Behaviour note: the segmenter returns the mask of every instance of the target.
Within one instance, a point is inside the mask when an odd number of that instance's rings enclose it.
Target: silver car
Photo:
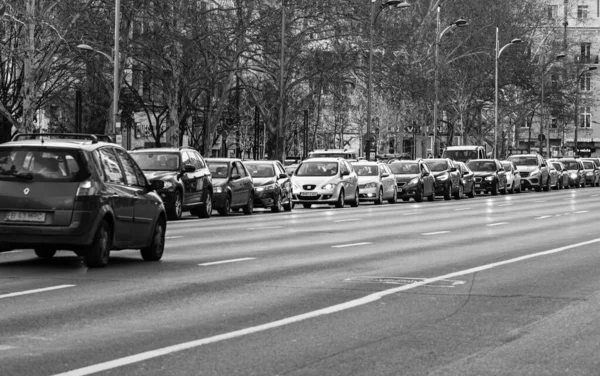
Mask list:
[[[347,201],[353,207],[359,206],[359,195],[358,180],[357,176],[349,162],[342,158],[311,158],[302,162],[291,177],[294,196],[294,204],[302,204],[305,208],[309,208],[314,204],[328,204],[340,208],[344,207]]]
[[[397,193],[396,180],[394,175],[386,164],[374,162],[361,161],[352,163],[352,165],[358,177],[358,181],[360,193],[359,197],[361,201],[372,201],[376,204],[382,204],[385,199],[390,203],[396,203],[397,199]]]

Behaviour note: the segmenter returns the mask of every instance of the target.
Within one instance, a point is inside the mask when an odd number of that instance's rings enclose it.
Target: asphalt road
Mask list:
[[[65,252],[50,260],[37,259],[31,250],[0,254],[0,376],[11,375],[355,375],[600,375],[600,280],[597,276],[600,269],[600,187],[445,201],[372,205],[340,209],[317,207],[278,214],[257,210],[255,214],[169,222],[165,255],[160,263],[143,262],[138,251],[113,252],[108,268],[88,270],[73,253]]]

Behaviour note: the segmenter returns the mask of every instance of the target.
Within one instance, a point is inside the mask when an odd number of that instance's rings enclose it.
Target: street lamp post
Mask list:
[[[494,151],[493,155],[495,160],[497,157],[498,119],[498,62],[502,52],[508,47],[513,44],[521,43],[523,40],[516,38],[501,48],[499,48],[499,29],[497,26],[496,31],[496,38],[495,61],[495,116],[494,139]]]
[[[279,88],[280,92],[279,101],[279,113],[276,134],[276,155],[275,159],[279,160],[283,163],[285,158],[283,156],[284,149],[283,126],[283,120],[284,113],[283,109],[284,103],[284,77],[285,39],[285,5],[283,0],[282,0],[281,7],[281,36],[280,67]]]
[[[371,2],[370,9],[369,48],[368,76],[367,79],[367,128],[366,132],[367,139],[365,143],[365,155],[367,160],[370,160],[371,138],[371,125],[372,121],[371,117],[372,97],[372,77],[373,55],[373,45],[374,27],[380,14],[384,9],[393,8],[397,8],[402,9],[410,7],[411,5],[405,1],[395,0],[382,0],[382,2],[379,6],[379,9],[376,14],[374,8],[375,2]]]
[[[583,74],[598,69],[598,66],[590,66],[583,70],[577,75],[576,83],[575,100],[575,112],[574,110],[575,117],[574,121],[575,126],[574,133],[574,156],[576,156],[578,152],[578,141],[579,113],[578,115],[579,106],[578,102],[579,94],[580,80]]]
[[[434,157],[437,157],[436,146],[438,118],[439,94],[439,46],[441,42],[441,39],[445,33],[451,29],[458,27],[463,27],[468,25],[468,22],[464,19],[459,19],[453,22],[442,31],[440,33],[440,19],[441,7],[437,6],[437,12],[435,52],[435,66],[434,89],[435,95],[433,117],[433,144],[431,148]]]

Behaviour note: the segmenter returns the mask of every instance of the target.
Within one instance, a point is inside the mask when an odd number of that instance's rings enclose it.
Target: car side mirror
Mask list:
[[[390,176],[389,173],[384,173],[380,176],[384,178],[386,177],[389,177]]]
[[[341,176],[348,176],[350,175],[349,171],[346,170],[341,172]]]
[[[155,191],[163,189],[165,184],[164,181],[160,180],[154,180],[150,182],[149,187],[148,187],[150,191]]]
[[[186,173],[191,173],[196,171],[196,167],[188,164],[189,165],[185,165],[183,171]]]
[[[288,174],[284,173],[281,173],[277,176],[281,179],[284,179],[289,177]]]
[[[231,176],[231,180],[236,180],[240,179],[240,175],[238,174],[232,174]]]
[[[452,167],[451,169],[450,167],[450,172],[456,172],[457,170],[457,168],[456,167]]]

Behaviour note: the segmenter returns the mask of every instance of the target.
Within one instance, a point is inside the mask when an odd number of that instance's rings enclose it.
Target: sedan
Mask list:
[[[496,159],[478,159],[474,160],[471,160],[466,163],[469,168],[475,173],[475,188],[477,193],[490,193],[491,195],[506,194],[508,187],[506,173],[500,162]]]
[[[291,182],[290,178],[279,161],[245,161],[241,163],[248,169],[252,177],[255,191],[254,200],[254,207],[270,208],[272,212],[291,211],[293,207],[293,198]]]
[[[427,166],[421,159],[417,160],[409,160],[395,161],[388,165],[395,177],[398,193],[398,197],[405,201],[409,201],[411,197],[417,202],[422,202],[424,197],[427,197],[428,201],[433,201],[435,194],[435,179]]]
[[[445,200],[450,200],[452,196],[456,199],[460,199],[464,190],[459,173],[453,161],[447,158],[441,158],[439,159],[424,159],[425,162],[435,178],[435,189],[436,195],[440,195],[444,197]]]
[[[584,168],[585,180],[585,184],[589,185],[590,186],[597,186],[598,184],[598,170],[594,162],[589,160],[582,160],[582,161]]]
[[[397,197],[397,192],[396,181],[394,175],[385,164],[365,161],[353,162],[352,166],[358,177],[358,183],[360,192],[359,197],[361,201],[372,201],[378,205],[382,204],[385,199],[390,203],[396,203]]]
[[[213,178],[214,195],[213,200],[213,206],[221,216],[228,216],[232,209],[243,208],[244,214],[249,215],[253,213],[254,203],[254,187],[252,178],[240,159],[230,158],[212,158],[205,159]]]

